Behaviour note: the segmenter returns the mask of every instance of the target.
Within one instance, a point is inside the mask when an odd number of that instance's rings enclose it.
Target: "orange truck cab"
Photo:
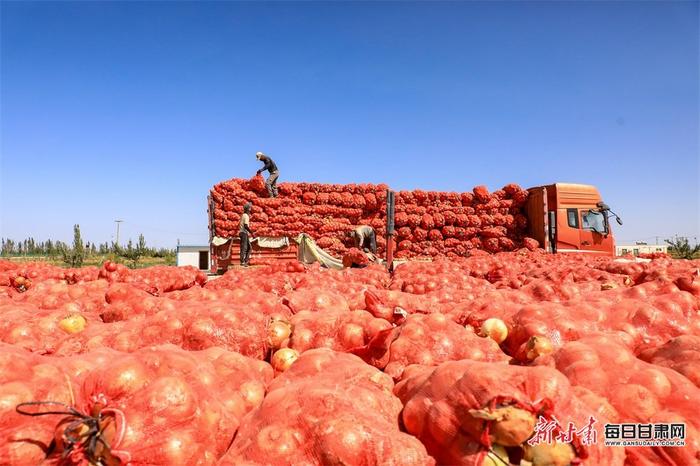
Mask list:
[[[554,253],[585,253],[597,255],[613,256],[615,252],[615,245],[610,223],[610,219],[613,215],[621,226],[622,221],[603,201],[596,187],[589,185],[565,183],[557,183],[549,185],[536,187],[528,189],[530,193],[526,207],[529,224],[529,235],[537,240],[546,251]]]

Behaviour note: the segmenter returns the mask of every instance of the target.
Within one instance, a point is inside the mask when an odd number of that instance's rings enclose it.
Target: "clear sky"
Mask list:
[[[1,2],[1,237],[70,240],[74,223],[79,223],[86,241],[112,241],[115,219],[123,219],[122,239],[143,233],[150,244],[173,247],[178,237],[184,245],[207,243],[206,196],[213,183],[233,177],[250,177],[259,168],[254,152],[268,152],[281,167],[280,181],[384,182],[396,189],[467,190],[481,183],[494,190],[512,181],[525,187],[559,181],[597,184],[606,202],[626,220],[615,232],[619,241],[678,235],[699,236],[698,2],[355,2],[194,3],[180,2]]]

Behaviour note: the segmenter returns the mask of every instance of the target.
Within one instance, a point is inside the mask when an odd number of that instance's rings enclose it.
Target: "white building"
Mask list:
[[[616,256],[623,256],[627,254],[631,254],[635,256],[639,256],[641,254],[648,254],[660,252],[663,253],[668,253],[668,245],[649,244],[641,243],[643,244],[623,245],[616,245]]]
[[[210,249],[208,245],[202,246],[187,246],[177,245],[176,256],[177,266],[194,266],[201,270],[208,271],[210,267],[209,254],[210,256]]]

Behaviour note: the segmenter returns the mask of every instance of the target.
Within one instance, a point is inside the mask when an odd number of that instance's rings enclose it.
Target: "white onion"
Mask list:
[[[292,327],[290,323],[282,320],[274,320],[268,327],[268,337],[270,345],[274,349],[278,349],[282,345],[284,341],[288,339],[292,331]]]
[[[84,330],[86,325],[86,319],[82,315],[76,314],[72,314],[58,322],[58,326],[63,330],[68,333],[76,333],[80,332]]]
[[[533,336],[528,340],[527,345],[527,355],[526,355],[529,360],[533,360],[540,356],[550,354],[553,350],[552,344],[550,340],[543,336]]]
[[[507,338],[508,334],[508,329],[505,323],[501,319],[495,318],[489,318],[482,323],[481,328],[481,336],[485,337],[489,337],[497,343],[500,344]]]
[[[298,358],[299,354],[296,350],[289,348],[283,348],[278,350],[272,355],[271,362],[272,367],[278,372],[283,372],[287,370]]]
[[[556,442],[553,444],[547,444],[545,443],[533,446],[527,445],[524,446],[524,459],[532,462],[533,466],[543,465],[552,466],[569,466],[576,457],[576,455],[570,444]]]

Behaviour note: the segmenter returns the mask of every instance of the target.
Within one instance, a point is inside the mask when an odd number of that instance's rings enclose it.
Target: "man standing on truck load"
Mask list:
[[[269,197],[277,197],[278,193],[277,189],[276,184],[279,174],[278,168],[275,163],[272,159],[261,152],[256,152],[256,158],[264,163],[264,166],[256,172],[256,175],[260,175],[264,171],[268,171],[269,175],[265,184],[269,195]]]
[[[239,225],[240,251],[240,265],[244,267],[248,267],[249,263],[251,247],[251,240],[252,232],[249,225],[250,221],[249,215],[252,205],[249,201],[243,207],[243,213],[240,218]]]
[[[353,230],[347,233],[353,239],[356,247],[366,252],[370,252],[375,255],[377,251],[376,240],[376,236],[373,228],[367,225],[360,225]]]

